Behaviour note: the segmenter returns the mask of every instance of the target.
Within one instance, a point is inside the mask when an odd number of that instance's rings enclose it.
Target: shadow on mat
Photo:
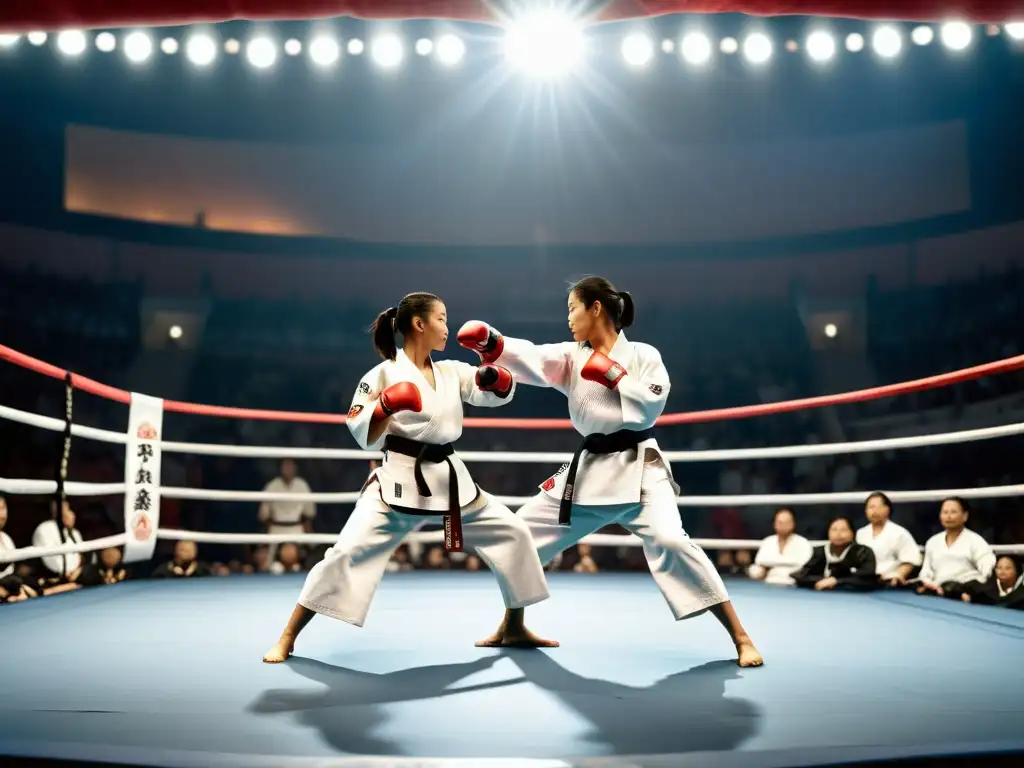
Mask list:
[[[589,742],[606,747],[610,755],[677,753],[704,751],[722,751],[734,749],[758,732],[763,714],[751,701],[725,697],[725,682],[741,677],[735,661],[715,661],[668,676],[648,687],[636,687],[578,675],[557,663],[553,654],[524,650],[504,650],[501,655],[516,663],[530,683],[557,696],[581,717],[593,724],[593,731],[585,736]]]
[[[380,755],[403,755],[402,745],[373,735],[390,718],[378,705],[443,697],[522,683],[523,678],[472,685],[449,690],[457,681],[493,666],[501,657],[495,654],[469,662],[409,668],[387,673],[363,672],[293,655],[287,663],[287,669],[324,686],[327,690],[268,690],[247,710],[257,714],[296,713],[301,724],[318,730],[325,740],[340,751],[359,754]]]

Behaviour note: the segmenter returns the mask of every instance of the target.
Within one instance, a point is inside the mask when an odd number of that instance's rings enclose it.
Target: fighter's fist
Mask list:
[[[458,343],[465,348],[473,350],[480,355],[483,362],[492,363],[502,355],[504,343],[503,338],[497,330],[479,321],[469,321],[460,328],[457,335]]]
[[[378,401],[374,414],[375,418],[384,418],[401,411],[421,412],[422,406],[421,395],[417,387],[412,382],[399,382],[383,390]]]
[[[587,361],[580,374],[583,379],[601,384],[611,389],[615,389],[620,380],[628,373],[623,367],[600,352],[594,352]]]
[[[511,373],[503,367],[490,364],[486,364],[479,367],[476,374],[476,383],[479,389],[486,391],[492,391],[504,399],[512,390],[513,380]]]

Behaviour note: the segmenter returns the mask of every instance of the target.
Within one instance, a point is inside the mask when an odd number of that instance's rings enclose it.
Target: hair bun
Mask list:
[[[386,310],[386,316],[393,319],[397,317],[398,311],[398,306],[392,306]]]

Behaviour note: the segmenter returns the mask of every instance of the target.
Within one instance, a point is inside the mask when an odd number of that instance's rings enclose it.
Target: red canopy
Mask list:
[[[494,10],[504,3],[492,0],[0,0],[0,30],[9,32],[69,28],[122,27],[132,25],[175,25],[243,19],[288,20],[345,16],[373,19],[430,18],[501,23]],[[993,23],[1024,20],[1024,0],[595,0],[594,7],[602,6],[595,20],[614,20],[678,13],[708,14],[736,12],[759,16],[798,15],[828,16],[867,19],[887,19],[933,21],[958,20]]]

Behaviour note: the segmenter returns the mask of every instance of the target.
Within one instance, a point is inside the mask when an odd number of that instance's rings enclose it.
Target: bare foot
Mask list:
[[[263,663],[282,663],[291,655],[294,649],[294,640],[282,637],[275,645],[274,647],[263,656]]]
[[[738,666],[743,667],[759,667],[763,665],[763,658],[751,641],[748,639],[737,644],[738,660]]]
[[[502,626],[496,633],[489,637],[475,643],[475,647],[545,648],[559,647],[560,643],[556,641],[544,639],[539,637],[524,627],[509,630]]]

